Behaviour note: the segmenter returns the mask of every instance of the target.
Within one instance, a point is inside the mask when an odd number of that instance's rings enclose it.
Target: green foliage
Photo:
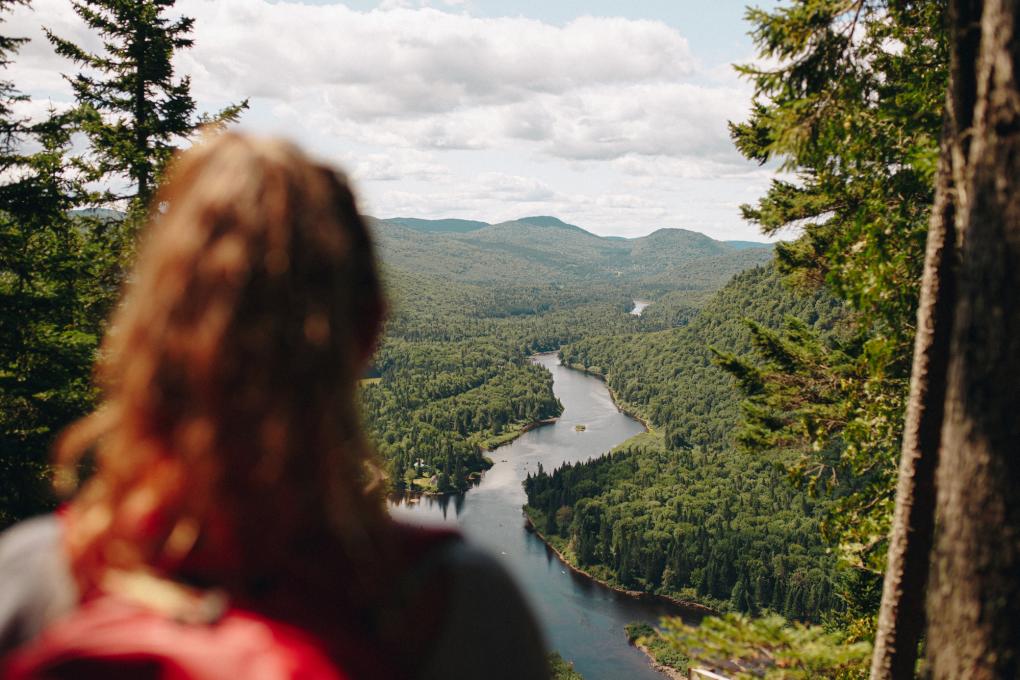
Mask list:
[[[529,515],[543,535],[564,539],[568,554],[580,567],[617,586],[706,604],[714,608],[756,612],[769,609],[800,619],[814,618],[837,605],[833,590],[833,568],[816,526],[820,505],[786,483],[784,473],[766,462],[728,452],[702,450],[668,451],[657,434],[644,434],[593,461],[563,466],[550,474],[543,471],[526,479]],[[569,515],[569,524],[559,520]],[[570,507],[570,515],[559,510]]]
[[[734,376],[745,397],[738,440],[745,449],[766,457],[791,448],[800,454],[786,465],[794,478],[815,494],[827,492],[836,499],[822,525],[830,541],[838,542],[841,561],[856,568],[840,571],[839,592],[845,606],[828,631],[771,618],[755,621],[740,617],[706,620],[697,631],[674,621],[668,633],[681,649],[689,649],[714,666],[748,677],[801,678],[865,678],[872,634],[891,515],[928,216],[931,203],[947,73],[947,43],[943,23],[944,3],[922,0],[912,2],[794,0],[785,7],[747,12],[764,67],[741,67],[757,91],[750,119],[731,128],[736,147],[747,157],[763,163],[774,159],[798,175],[796,181],[776,181],[756,206],[743,206],[744,215],[770,234],[795,224],[799,238],[777,247],[777,262],[789,281],[808,289],[823,286],[847,302],[854,313],[844,333],[832,334],[792,321],[780,329],[751,324],[754,360],[730,351],[717,351],[717,362]]]
[[[842,633],[829,631],[822,627],[789,622],[777,615],[753,619],[741,614],[728,614],[721,617],[707,617],[697,626],[688,626],[678,619],[665,618],[663,636],[674,649],[692,659],[692,664],[708,666],[735,678],[764,678],[770,680],[811,680],[817,678],[836,680],[864,680],[872,648],[867,642],[849,642]]]
[[[740,68],[754,84],[756,95],[750,120],[731,127],[736,146],[746,157],[763,162],[776,159],[797,175],[797,181],[777,181],[756,206],[743,206],[744,214],[770,235],[793,224],[800,228],[799,238],[776,249],[780,268],[791,281],[810,286],[824,285],[855,309],[853,333],[840,342],[792,325],[779,332],[753,331],[762,367],[755,372],[728,356],[722,359],[749,393],[741,442],[755,450],[796,445],[805,453],[792,472],[812,484],[835,486],[842,497],[827,525],[848,563],[873,572],[881,572],[889,525],[915,323],[917,301],[947,76],[947,43],[943,25],[944,3],[922,0],[912,2],[795,0],[773,11],[751,10],[748,14],[760,56],[773,66]]]
[[[625,625],[625,632],[629,642],[633,643],[640,639],[640,638],[652,636],[657,632],[653,626],[643,623],[633,622]]]
[[[706,447],[719,448],[728,446],[731,432],[738,422],[738,395],[727,376],[713,365],[712,347],[741,356],[751,350],[752,334],[741,319],[750,318],[762,325],[777,327],[789,316],[800,317],[819,329],[833,329],[842,318],[844,307],[830,297],[817,292],[809,295],[799,294],[786,288],[772,267],[752,269],[737,275],[707,303],[686,327],[661,332],[627,336],[619,335],[593,337],[562,347],[561,356],[566,364],[586,369],[597,368],[626,410],[640,414],[662,428],[667,444],[672,448]]]
[[[558,652],[549,652],[548,659],[551,680],[583,680],[582,676],[574,670],[573,664],[564,660]]]
[[[33,123],[13,116],[15,103],[25,100],[12,83],[0,80],[0,250],[0,471],[5,482],[0,490],[0,527],[53,506],[49,486],[48,450],[57,431],[92,408],[95,396],[90,377],[105,318],[116,298],[132,248],[133,229],[151,185],[175,147],[198,124],[186,79],[174,81],[171,58],[175,50],[189,46],[190,19],[167,20],[162,14],[174,3],[166,1],[144,2],[78,2],[74,9],[103,37],[105,55],[90,55],[71,43],[50,35],[59,52],[82,64],[86,70],[71,79],[80,107]],[[89,183],[99,180],[118,181],[118,176],[135,181],[137,190],[128,220],[117,211],[94,208],[113,195],[88,192]],[[0,36],[0,66],[8,66],[22,39]],[[72,134],[84,130],[91,145],[86,159],[70,155]],[[232,120],[240,109],[228,107],[218,120]],[[2,12],[21,3],[0,2]]]
[[[792,319],[780,331],[750,324],[757,363],[729,354],[718,352],[718,363],[735,377],[746,398],[741,405],[742,422],[735,439],[747,450],[760,454],[789,449],[799,450],[799,457],[787,465],[793,479],[815,496],[833,492],[837,498],[821,525],[827,540],[840,546],[839,554],[847,565],[865,570],[877,581],[883,552],[877,549],[886,534],[894,500],[893,472],[897,463],[895,443],[901,432],[906,385],[890,378],[879,385],[862,358],[859,332],[845,341],[832,334],[824,335]]]
[[[488,438],[519,430],[531,423],[559,415],[562,407],[552,394],[550,374],[546,370],[527,361],[521,353],[493,340],[471,339],[454,342],[409,342],[391,337],[380,349],[374,364],[379,380],[362,387],[362,403],[368,429],[380,453],[390,467],[390,477],[396,489],[406,488],[408,471],[414,470],[414,478],[435,479],[428,490],[446,492],[466,489],[468,476],[489,466],[481,454]]]
[[[18,91],[13,82],[5,80],[0,80],[0,147],[5,155],[12,150],[20,132],[24,122],[15,117],[13,109],[18,102],[24,101],[28,98]],[[6,69],[12,62],[13,56],[20,47],[27,42],[28,38],[0,35],[0,69]],[[3,14],[11,10],[14,6],[27,4],[27,0],[0,0],[0,24],[4,21]]]
[[[4,165],[18,169],[18,179],[0,186],[0,458],[5,482],[0,500],[0,524],[6,525],[16,518],[48,506],[52,502],[46,489],[48,448],[56,432],[69,421],[84,414],[92,403],[93,391],[89,379],[102,321],[117,288],[108,280],[119,275],[119,262],[110,255],[110,245],[120,243],[119,225],[70,215],[69,207],[79,188],[63,176],[64,155],[69,144],[69,131],[60,118],[54,118],[27,131],[43,149],[28,156],[5,156]]]
[[[127,179],[135,186],[121,197],[133,199],[132,212],[144,211],[163,169],[177,147],[203,124],[223,125],[234,121],[247,106],[247,101],[227,107],[213,116],[197,116],[188,78],[175,78],[173,60],[175,52],[192,46],[191,32],[195,21],[189,17],[167,17],[176,0],[75,0],[72,5],[76,13],[97,33],[103,44],[103,53],[95,54],[48,31],[47,35],[58,53],[80,66],[82,70],[69,79],[80,108],[80,128],[88,137],[96,176],[121,181]]]
[[[689,657],[683,653],[657,630],[648,624],[638,623],[631,623],[624,626],[629,643],[642,646],[658,664],[675,670],[682,674],[686,674],[689,666]]]
[[[779,611],[792,618],[818,620],[825,611],[843,607],[834,586],[842,582],[818,530],[831,499],[812,498],[790,484],[785,468],[795,457],[787,452],[755,457],[737,450],[729,439],[740,421],[739,395],[728,376],[714,364],[710,343],[739,357],[751,350],[755,335],[742,319],[751,316],[758,329],[777,328],[786,319],[801,318],[801,328],[833,332],[844,322],[843,306],[824,294],[801,295],[784,287],[772,266],[742,272],[715,294],[686,327],[663,331],[588,338],[564,347],[560,353],[566,363],[590,370],[597,367],[624,408],[648,418],[657,431],[630,439],[608,456],[530,477],[525,481],[530,514],[540,531],[566,544],[566,553],[598,577],[622,586],[746,612]],[[572,510],[568,526],[559,520],[565,507]]]
[[[24,99],[9,82],[0,83],[0,126],[4,130],[0,152],[0,305],[0,469],[4,483],[0,490],[0,528],[53,505],[48,483],[48,448],[57,430],[85,412],[92,403],[93,393],[89,378],[103,318],[118,288],[120,267],[117,252],[123,241],[119,222],[72,214],[71,208],[91,200],[67,155],[70,145],[74,114],[52,114],[45,120],[34,123],[13,117],[13,103]],[[0,64],[7,65],[22,40],[0,37]],[[7,10],[12,3],[2,3],[0,10]]]

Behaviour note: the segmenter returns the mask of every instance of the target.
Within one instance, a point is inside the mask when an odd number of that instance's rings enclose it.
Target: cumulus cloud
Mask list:
[[[608,18],[580,17],[562,28],[523,17],[483,19],[426,7],[358,12],[339,5],[271,4],[262,0],[185,0],[178,4],[181,11],[197,17],[195,46],[181,61],[191,71],[200,65],[218,92],[227,87],[233,95],[288,99],[309,86],[330,92],[337,114],[358,120],[440,113],[459,108],[524,100],[537,93],[561,94],[582,86],[680,78],[691,73],[695,65],[685,38],[662,23]]]
[[[760,178],[732,149],[725,122],[746,116],[749,88],[728,71],[701,64],[680,31],[661,22],[583,15],[561,26],[523,17],[474,17],[466,0],[385,0],[373,11],[356,11],[342,4],[319,5],[261,0],[179,0],[174,11],[195,18],[195,46],[177,55],[179,73],[191,75],[193,92],[204,110],[246,97],[253,101],[245,123],[311,140],[320,154],[342,162],[356,180],[370,188],[372,209],[389,214],[454,215],[492,220],[509,217],[523,203],[538,211],[599,223],[599,210],[621,223],[645,224],[677,215],[676,203],[664,197],[680,180],[747,179],[757,188]],[[20,88],[51,101],[70,100],[69,90],[59,73],[75,71],[75,67],[55,55],[38,28],[41,24],[94,50],[99,39],[74,15],[67,0],[34,0],[32,9],[16,8],[4,32],[32,37],[8,73]],[[586,190],[556,181],[556,176],[599,168],[620,178]],[[558,167],[538,180],[498,166],[511,154]],[[489,171],[467,173],[451,168],[450,159],[464,153],[492,153]]]
[[[485,149],[532,143],[540,153],[564,159],[599,160],[632,153],[696,156],[731,151],[721,121],[740,112],[732,88],[713,88],[687,83],[700,67],[682,34],[660,22],[582,16],[561,27],[526,18],[480,18],[423,6],[359,12],[340,5],[317,6],[247,0],[185,0],[178,5],[183,12],[196,16],[196,47],[182,56],[181,65],[195,76],[196,91],[228,98],[254,96],[292,106],[295,119],[331,134],[376,144],[432,149]]]
[[[358,182],[388,182],[412,179],[436,183],[449,181],[451,173],[448,167],[438,162],[429,154],[417,150],[399,149],[386,153],[347,154],[335,159],[344,165],[353,179]]]

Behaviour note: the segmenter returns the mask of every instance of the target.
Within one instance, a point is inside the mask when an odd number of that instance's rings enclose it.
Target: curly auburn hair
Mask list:
[[[99,586],[108,570],[140,570],[169,575],[199,543],[234,565],[269,564],[297,541],[327,535],[350,541],[370,533],[385,516],[375,456],[363,438],[356,399],[357,384],[379,333],[384,306],[373,246],[345,178],[283,141],[225,132],[202,142],[176,157],[155,202],[122,303],[114,313],[101,349],[95,375],[104,395],[99,409],[65,430],[54,451],[65,480],[87,454],[94,455],[94,472],[68,506],[66,541],[75,577],[85,591]]]

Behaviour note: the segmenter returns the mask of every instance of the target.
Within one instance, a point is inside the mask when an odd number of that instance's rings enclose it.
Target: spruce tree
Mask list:
[[[0,79],[0,152],[6,158],[15,143],[18,131],[23,122],[14,116],[14,108],[17,102],[25,100],[25,96],[17,91],[13,83],[6,80]],[[14,54],[19,46],[27,42],[27,38],[0,35],[0,69],[6,69],[10,64]],[[15,6],[25,4],[25,0],[0,0],[0,17]],[[4,19],[0,18],[0,24]]]
[[[220,125],[234,121],[247,106],[247,100],[228,106],[213,116],[197,115],[195,102],[190,93],[190,77],[175,77],[173,62],[175,52],[192,46],[193,18],[167,16],[175,0],[83,0],[72,2],[75,12],[101,37],[104,47],[102,53],[93,53],[47,30],[47,35],[58,53],[82,67],[83,71],[69,78],[82,113],[82,128],[89,138],[96,172],[109,181],[127,181],[128,187],[114,190],[114,197],[129,199],[134,209],[145,209],[164,167],[176,148],[204,124]]]
[[[818,489],[835,486],[838,500],[825,524],[845,560],[865,582],[865,599],[846,593],[859,629],[867,629],[877,604],[869,598],[883,572],[903,433],[926,239],[934,196],[948,59],[943,3],[925,0],[911,2],[795,0],[785,7],[748,11],[760,55],[769,65],[740,68],[756,87],[750,119],[731,128],[736,146],[749,160],[778,161],[798,175],[797,180],[777,180],[757,205],[743,207],[744,216],[772,235],[793,226],[799,233],[795,240],[777,245],[777,264],[790,281],[804,287],[823,286],[848,304],[850,320],[836,337],[793,326],[778,333],[754,328],[758,362],[742,365],[727,355],[721,358],[749,396],[741,444],[757,450],[800,448],[804,456],[790,472]]]
[[[111,270],[111,260],[117,259],[109,239],[117,237],[118,228],[99,219],[74,215],[73,208],[89,200],[82,186],[83,175],[67,155],[76,114],[51,112],[43,121],[32,121],[17,115],[16,104],[27,99],[13,84],[0,78],[0,313],[0,480],[0,528],[52,505],[48,483],[48,449],[55,433],[71,420],[84,414],[93,401],[90,375],[101,319],[117,286],[100,274]],[[23,39],[0,36],[0,69],[9,65]],[[24,2],[0,2],[0,14]]]

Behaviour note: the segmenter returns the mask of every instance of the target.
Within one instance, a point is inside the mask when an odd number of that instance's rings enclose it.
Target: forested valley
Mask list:
[[[1017,584],[1016,419],[1002,404],[1015,406],[1017,253],[1017,63],[1020,10],[1011,2],[792,0],[745,15],[757,52],[752,63],[736,67],[754,91],[746,118],[728,127],[736,150],[774,176],[766,193],[740,211],[776,245],[722,241],[670,225],[639,238],[604,237],[547,215],[496,223],[465,219],[367,218],[379,256],[389,305],[383,338],[359,387],[362,417],[394,495],[462,493],[492,465],[486,453],[562,412],[549,372],[529,359],[534,353],[557,352],[565,365],[604,380],[621,409],[648,424],[648,431],[595,458],[526,476],[527,520],[570,564],[617,588],[698,603],[720,615],[690,626],[678,618],[630,629],[634,640],[684,668],[688,658],[731,675],[773,678],[864,678],[874,650],[874,678],[939,677],[1012,677],[1020,654],[1012,620],[1020,594]],[[48,108],[7,77],[27,39],[0,35],[0,529],[56,507],[50,451],[60,431],[99,403],[91,372],[125,279],[159,179],[176,151],[234,124],[249,106],[245,99],[202,114],[173,58],[192,46],[193,19],[164,14],[174,2],[82,2],[72,5],[90,39],[82,45],[48,31],[49,48],[64,61],[74,104]],[[31,2],[0,0],[0,20]],[[651,302],[641,315],[630,313],[636,299]],[[570,665],[554,658],[565,677]]]
[[[739,393],[732,378],[717,366],[713,351],[747,355],[752,348],[751,322],[774,329],[796,320],[823,333],[838,335],[847,314],[842,304],[823,294],[799,295],[784,287],[773,265],[741,273],[714,296],[687,326],[669,330],[587,338],[564,346],[559,353],[566,364],[604,377],[623,408],[646,419],[653,429],[601,458],[529,477],[526,483],[531,521],[587,570],[621,586],[706,604],[718,610],[773,611],[795,619],[816,620],[839,603],[832,585],[838,574],[818,528],[828,503],[792,486],[784,470],[790,455],[755,456],[736,448],[732,435],[739,422]]]
[[[683,230],[665,230],[652,236],[658,260],[646,261],[647,239],[605,239],[547,216],[496,225],[464,221],[374,220],[392,306],[386,334],[369,375],[362,382],[363,411],[395,491],[447,492],[464,489],[489,464],[484,453],[541,421],[560,415],[547,372],[528,361],[530,354],[557,350],[564,344],[591,337],[660,331],[688,323],[707,294],[722,285],[729,274],[772,256],[769,247],[740,248]],[[662,301],[642,316],[630,314],[635,298],[662,295]]]

